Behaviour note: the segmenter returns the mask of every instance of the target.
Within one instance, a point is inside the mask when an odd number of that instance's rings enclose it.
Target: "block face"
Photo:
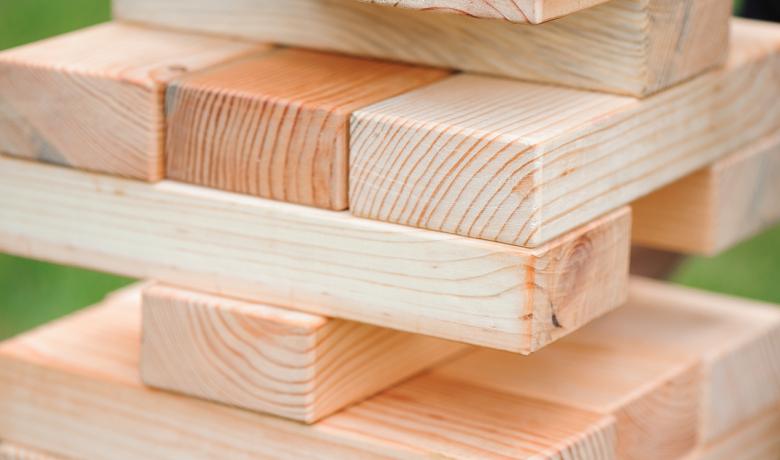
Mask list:
[[[530,0],[481,0],[477,1],[463,0],[361,0],[369,3],[420,10],[453,13],[480,18],[501,19],[517,23],[528,23],[537,24],[582,10],[605,2],[607,0],[546,0],[542,1]]]
[[[780,43],[780,26],[747,21],[734,21],[734,41],[728,66],[642,100],[468,75],[458,76],[360,110],[353,115],[350,158],[350,211],[358,216],[526,247],[536,247],[618,206],[623,205],[780,129],[780,87],[777,83]],[[474,96],[460,99],[450,97],[455,93]]]
[[[138,381],[138,355],[141,342],[139,307],[131,298],[111,299],[100,306],[88,309],[0,345],[0,412],[12,417],[0,417],[0,431],[5,439],[75,458],[117,458],[204,459],[222,457],[246,459],[267,458],[382,458],[426,459],[435,458],[551,458],[614,459],[614,419],[565,406],[524,398],[457,381],[428,376],[414,378],[381,395],[310,426],[147,388]]]
[[[0,157],[0,250],[19,255],[75,264],[213,293],[453,340],[528,353],[623,303],[628,270],[630,211],[625,207],[602,217],[545,246],[532,250],[357,218],[347,214],[227,193],[169,181],[151,184]]]
[[[711,166],[659,190],[633,203],[634,221],[632,239],[643,246],[667,249],[688,253],[709,254],[718,253],[768,227],[780,219],[780,182],[774,178],[780,177],[780,136],[773,135],[719,160]]]
[[[256,40],[463,70],[471,72],[615,93],[643,96],[663,87],[692,77],[721,63],[725,57],[731,1],[725,0],[617,0],[604,3],[538,26],[495,20],[484,20],[456,14],[425,14],[403,8],[382,7],[353,0],[329,0],[324,8],[320,0],[263,0],[251,2],[227,0],[216,3],[212,0],[114,0],[114,13],[117,18],[176,28],[226,34]],[[595,3],[589,0],[576,4],[585,6]]]
[[[348,208],[347,194],[349,117],[352,111],[437,80],[447,75],[445,71],[315,52],[288,49],[253,56],[179,79],[170,86],[167,96],[167,177],[181,181],[278,200],[338,210]]]
[[[258,46],[221,39],[153,30],[125,25],[108,23],[6,51],[0,53],[0,151],[13,155],[78,168],[147,180],[162,179],[164,130],[163,93],[166,82],[187,71],[200,69],[249,52]]]
[[[310,423],[374,394],[465,349],[463,345],[411,334],[259,304],[254,304],[155,284],[144,291],[141,373],[143,381],[148,385],[236,406]]]

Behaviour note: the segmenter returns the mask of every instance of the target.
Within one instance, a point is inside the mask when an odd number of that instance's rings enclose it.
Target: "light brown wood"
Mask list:
[[[4,442],[0,440],[0,460],[67,460],[62,457],[52,455],[34,450],[26,447]]]
[[[167,148],[167,177],[175,180],[273,199],[337,210],[348,208],[348,183],[349,117],[354,110],[435,81],[447,75],[446,71],[300,50],[287,49],[253,56],[181,78],[169,85],[166,102],[168,127]]]
[[[435,458],[574,458],[585,460],[614,459],[614,435],[612,418],[436,377],[423,376],[402,384],[388,392],[310,426],[143,387],[137,374],[140,339],[140,310],[136,293],[126,291],[103,304],[0,345],[0,415],[0,434],[4,439],[77,458],[154,459],[261,458],[365,459],[369,458],[424,459]]]
[[[777,460],[780,456],[780,408],[770,411],[746,423],[720,440],[701,447],[684,459],[686,460]]]
[[[574,330],[624,302],[626,293],[630,231],[630,211],[626,208],[610,213],[540,248],[531,250],[357,218],[345,212],[336,212],[234,194],[168,181],[152,184],[0,157],[0,251],[144,278],[213,293],[479,345],[529,353]]]
[[[270,413],[310,423],[398,383],[443,360],[466,350],[466,346],[420,335],[404,333],[368,325],[209,295],[162,285],[146,288],[143,297],[143,338],[141,368],[142,380],[148,385],[257,411]]]
[[[767,228],[780,220],[780,135],[776,134],[724,158],[710,166],[632,203],[634,215],[632,240],[636,243],[644,246],[697,254],[713,255],[725,250]]]
[[[165,125],[163,103],[166,82],[189,71],[195,71],[243,55],[261,47],[231,40],[155,30],[119,24],[109,23],[0,52],[0,151],[21,157],[145,180],[157,180],[163,177],[163,149]]]
[[[708,443],[729,435],[765,412],[776,408],[780,402],[780,309],[740,299],[714,295],[639,278],[632,278],[631,299],[627,305],[528,358],[492,350],[480,350],[432,370],[433,375],[488,387],[525,397],[544,400],[598,413],[615,415],[618,459],[678,459],[690,452],[699,442]]]
[[[647,95],[694,76],[723,62],[728,46],[728,20],[732,3],[728,0],[614,0],[541,25],[516,24],[505,21],[477,19],[455,14],[422,14],[418,11],[370,4],[353,0],[144,0],[113,0],[114,14],[120,19],[188,30],[194,30],[284,44],[456,69],[499,76],[633,95]],[[451,93],[452,100],[459,100],[469,92]]]
[[[517,23],[530,23],[537,24],[561,17],[606,2],[606,0],[470,0],[361,0],[369,3],[420,10],[460,14],[478,18],[501,19]]]
[[[780,25],[735,19],[729,66],[643,100],[470,75],[459,75],[355,112],[351,126],[350,209],[358,216],[533,248],[615,207],[626,204],[780,129],[780,79]]]

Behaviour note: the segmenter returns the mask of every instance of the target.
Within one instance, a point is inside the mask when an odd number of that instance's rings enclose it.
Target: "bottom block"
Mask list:
[[[308,425],[143,387],[139,379],[140,307],[137,292],[125,291],[97,306],[0,344],[0,439],[58,454],[66,458],[157,459],[211,459],[304,458],[308,459],[427,458],[573,458],[587,460],[613,459],[614,429],[611,417],[497,391],[480,384],[470,384],[438,376],[423,375],[312,425]]]
[[[143,335],[141,375],[146,384],[241,407],[308,422],[312,422],[408,378],[441,360],[468,349],[465,345],[434,338],[259,304],[255,304],[159,285],[145,289],[143,299]]]
[[[780,408],[771,411],[748,422],[723,438],[698,448],[690,455],[684,460],[775,460],[780,459]]]
[[[722,251],[757,233],[780,220],[780,135],[774,135],[721,160],[702,170],[655,192],[633,203],[634,222],[632,239],[634,243],[644,246],[687,253],[711,255]]]

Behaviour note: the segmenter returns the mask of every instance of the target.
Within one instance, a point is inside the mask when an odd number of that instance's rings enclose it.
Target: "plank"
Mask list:
[[[718,158],[780,130],[780,81],[775,77],[780,70],[780,25],[735,19],[730,58],[728,66],[643,100],[462,74],[355,112],[351,126],[350,174],[350,211],[358,216],[534,248],[615,207],[626,204],[703,167]]]
[[[528,358],[494,350],[480,350],[432,370],[433,375],[484,385],[496,390],[557,403],[615,417],[618,457],[628,459],[680,458],[691,451],[699,440],[709,444],[780,404],[780,311],[774,306],[755,304],[749,301],[707,294],[640,278],[632,278],[630,301],[627,305]]]
[[[0,151],[21,157],[145,180],[160,180],[163,176],[164,113],[163,94],[167,82],[185,72],[198,70],[258,50],[258,46],[225,39],[155,30],[121,24],[107,23],[16,48],[0,52]]]
[[[692,254],[715,255],[775,224],[780,217],[780,135],[773,135],[728,156],[701,170],[632,203],[634,218],[632,239],[635,244]]]
[[[623,303],[626,293],[630,239],[630,211],[626,208],[605,215],[541,248],[531,250],[357,218],[345,212],[336,212],[245,196],[168,181],[152,184],[7,158],[0,158],[0,251],[169,283],[177,286],[458,341],[528,353],[538,349]]]
[[[348,208],[348,155],[349,117],[353,111],[434,81],[448,75],[445,71],[301,50],[286,49],[255,55],[178,79],[169,86],[166,101],[168,132],[166,148],[168,178],[229,191],[337,210]]]
[[[722,64],[728,45],[728,19],[731,13],[731,2],[727,0],[614,0],[541,25],[516,24],[504,21],[477,19],[461,15],[421,14],[417,11],[370,4],[352,0],[133,0],[113,0],[114,15],[119,19],[180,29],[214,33],[260,41],[429,65],[526,80],[633,95],[648,95]]]
[[[65,460],[64,458],[52,456],[46,453],[36,451],[23,446],[16,445],[6,442],[0,441],[0,460]]]
[[[615,448],[612,418],[445,380],[422,376],[316,424],[308,425],[143,387],[138,376],[140,305],[127,294],[0,345],[0,412],[11,417],[0,417],[0,437],[75,458],[110,458],[114,459],[299,458],[328,459],[420,458],[546,458],[611,459]]]
[[[145,290],[143,296],[143,334],[141,376],[146,385],[310,423],[396,384],[443,360],[464,351],[466,346],[420,335],[404,333],[363,324],[288,310],[274,306],[245,302],[162,285],[154,285]]]
[[[780,414],[780,410],[774,409],[746,423],[734,432],[715,442],[702,446],[685,458],[685,460],[732,460],[738,458],[742,460],[775,460],[780,458]]]
[[[605,2],[608,0],[544,0],[540,1],[528,0],[374,0],[361,0],[370,3],[420,10],[460,14],[483,19],[500,19],[517,23],[528,23],[537,24],[561,17]]]

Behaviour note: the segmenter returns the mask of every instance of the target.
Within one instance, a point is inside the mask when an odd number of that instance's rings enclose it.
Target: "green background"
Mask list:
[[[131,282],[131,280],[93,272],[23,259],[0,254],[0,339],[7,337],[73,311],[97,301],[110,291]],[[777,227],[715,258],[692,258],[685,262],[673,277],[674,281],[691,286],[780,303],[780,227]],[[108,0],[0,0],[0,50],[107,20],[111,14]]]

